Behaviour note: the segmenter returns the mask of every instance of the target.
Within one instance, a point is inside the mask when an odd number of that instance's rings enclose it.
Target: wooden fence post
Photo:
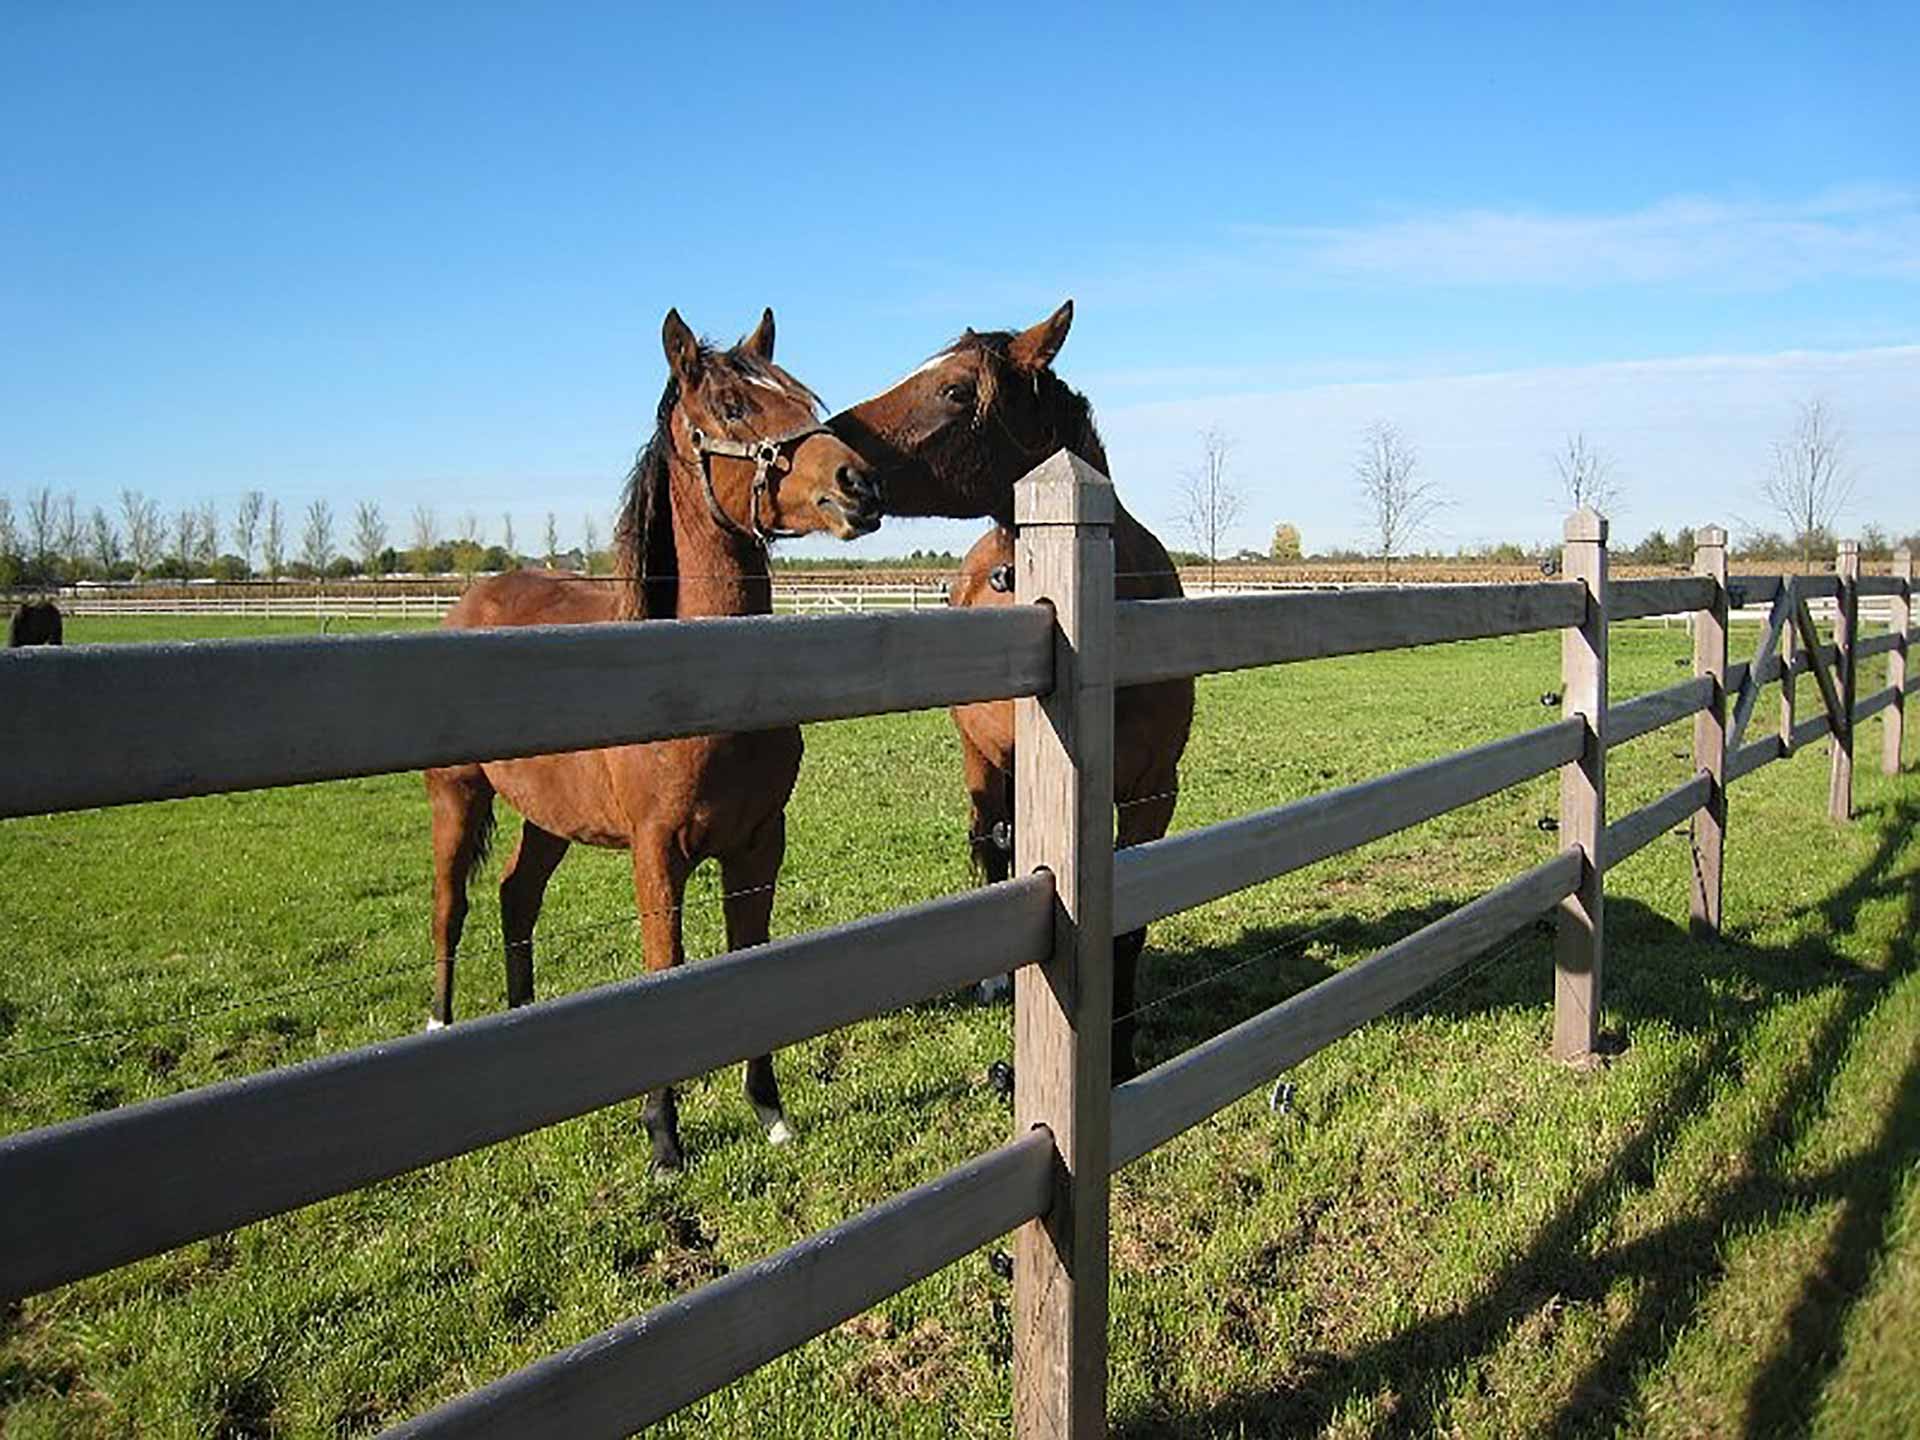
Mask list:
[[[1709,524],[1697,531],[1693,573],[1713,578],[1716,590],[1709,607],[1695,616],[1694,675],[1714,678],[1713,694],[1708,706],[1694,717],[1693,760],[1697,773],[1706,773],[1712,782],[1707,802],[1691,819],[1691,843],[1693,867],[1689,926],[1696,935],[1716,935],[1721,928],[1723,899],[1722,873],[1727,812],[1725,782],[1727,699],[1725,688],[1728,646],[1728,614],[1726,530]]]
[[[1894,552],[1894,574],[1901,582],[1901,589],[1890,598],[1889,629],[1896,638],[1894,647],[1889,653],[1887,672],[1888,683],[1894,692],[1893,702],[1885,713],[1882,768],[1886,774],[1899,774],[1901,767],[1904,732],[1904,697],[1907,675],[1908,632],[1911,622],[1912,553],[1903,545]]]
[[[1583,507],[1566,522],[1562,569],[1566,578],[1587,585],[1588,597],[1582,625],[1563,630],[1562,675],[1563,715],[1584,717],[1588,728],[1581,758],[1561,768],[1560,836],[1563,845],[1578,845],[1584,854],[1581,883],[1560,903],[1557,918],[1553,1056],[1569,1062],[1591,1054],[1597,1045],[1604,950],[1605,714],[1607,706],[1607,520],[1595,511]]]
[[[1838,822],[1851,819],[1854,738],[1852,716],[1857,690],[1857,659],[1859,554],[1857,541],[1841,540],[1838,547],[1836,574],[1839,583],[1834,630],[1838,672],[1836,676],[1841,712],[1834,725],[1829,804],[1830,817]]]
[[[1015,1120],[1019,1133],[1044,1124],[1054,1135],[1058,1160],[1052,1210],[1019,1230],[1015,1248],[1014,1420],[1019,1440],[1091,1440],[1106,1433],[1112,987],[1114,566],[1110,530],[1115,508],[1111,483],[1085,462],[1063,450],[1031,472],[1016,489],[1018,599],[1052,606],[1056,616],[1054,685],[1048,694],[1015,702],[1015,873],[1049,869],[1056,884],[1054,947],[1049,961],[1019,970],[1015,985]]]

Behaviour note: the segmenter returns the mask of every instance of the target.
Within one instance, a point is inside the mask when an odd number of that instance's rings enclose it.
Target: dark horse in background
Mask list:
[[[51,601],[35,601],[22,604],[15,609],[10,621],[7,644],[11,648],[40,645],[61,645],[63,641],[63,618],[58,606]]]
[[[763,615],[772,611],[768,543],[774,536],[824,531],[849,539],[878,527],[877,493],[865,462],[821,423],[815,395],[773,362],[774,323],[769,310],[753,334],[725,352],[700,343],[675,311],[667,315],[662,338],[671,375],[658,408],[656,431],[631,471],[615,536],[618,583],[604,586],[545,571],[519,571],[473,585],[446,618],[446,626],[461,628]],[[803,745],[798,727],[785,727],[434,769],[426,773],[434,830],[436,988],[430,1026],[452,1022],[455,955],[465,917],[467,881],[486,851],[496,792],[525,817],[520,840],[499,881],[509,1005],[533,1000],[533,933],[547,883],[572,842],[630,850],[646,968],[656,972],[683,962],[682,904],[689,875],[707,857],[719,861],[729,950],[765,943],[785,841],[785,810],[797,777]],[[746,1063],[746,1094],[775,1144],[791,1138],[769,1055]],[[643,1111],[657,1165],[671,1170],[683,1163],[672,1090],[650,1092]]]
[[[1011,604],[1011,584],[996,589],[994,572],[1010,577],[1014,560],[1013,493],[1017,480],[1056,451],[1067,448],[1107,474],[1109,465],[1086,398],[1062,382],[1050,368],[1071,327],[1071,300],[1046,320],[1020,332],[967,332],[896,386],[835,416],[831,425],[879,470],[888,515],[988,517],[997,523],[968,553],[950,596],[954,605]],[[1118,844],[1125,848],[1166,834],[1176,803],[1177,767],[1190,733],[1194,692],[1190,679],[1121,688],[1115,693],[1114,740]],[[977,865],[989,882],[1007,878],[1012,817],[1013,704],[1002,701],[958,706],[951,712],[961,738],[971,809],[971,845]],[[1117,501],[1113,537],[1117,599],[1175,599],[1184,592],[1162,544]],[[1113,1066],[1117,1080],[1133,1074],[1135,972],[1146,934],[1142,929],[1115,938]]]

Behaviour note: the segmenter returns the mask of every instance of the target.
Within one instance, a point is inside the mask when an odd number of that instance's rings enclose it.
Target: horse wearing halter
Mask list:
[[[774,466],[790,471],[792,466],[787,449],[816,435],[832,435],[828,427],[817,423],[775,437],[738,441],[708,435],[702,428],[689,422],[687,428],[711,515],[720,528],[740,538],[747,539],[765,551],[775,539],[797,538],[800,532],[762,525],[760,515],[762,498],[771,496]],[[712,456],[754,460],[755,474],[749,494],[748,525],[744,527],[727,514],[717,498],[709,461]]]

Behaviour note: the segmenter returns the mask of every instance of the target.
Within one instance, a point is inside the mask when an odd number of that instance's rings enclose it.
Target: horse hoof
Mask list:
[[[430,1016],[426,1023],[425,1029],[429,1032],[448,1028],[448,1022],[439,1019],[435,1017]]]
[[[784,1118],[775,1121],[766,1131],[766,1136],[769,1143],[775,1146],[783,1146],[792,1143],[796,1138],[795,1133]]]
[[[997,1003],[1007,998],[1012,992],[1011,977],[1000,975],[979,982],[976,993],[980,1004],[989,1005]]]

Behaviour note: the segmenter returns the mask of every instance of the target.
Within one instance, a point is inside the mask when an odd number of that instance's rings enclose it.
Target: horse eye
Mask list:
[[[953,383],[941,387],[939,394],[942,399],[957,405],[971,405],[973,398],[972,386],[962,383]]]
[[[730,422],[738,422],[746,418],[747,410],[744,402],[739,396],[726,396],[722,402],[722,411],[724,419]]]

